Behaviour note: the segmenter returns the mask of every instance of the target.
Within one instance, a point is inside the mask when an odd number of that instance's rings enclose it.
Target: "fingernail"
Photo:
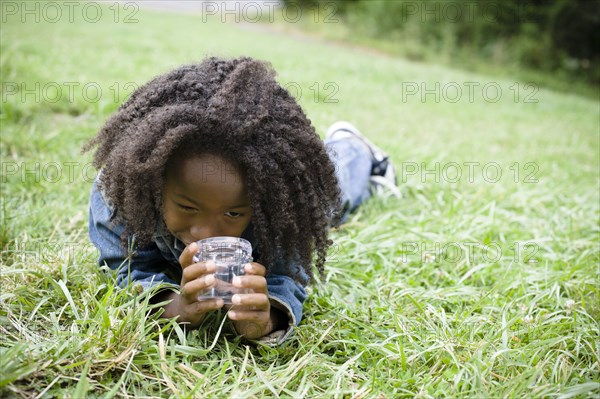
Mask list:
[[[249,263],[245,265],[245,270],[248,272],[253,272],[254,270],[254,266],[253,268],[252,264]]]
[[[239,295],[235,295],[233,296],[232,297],[232,303],[237,305],[241,304],[242,300],[241,302],[241,297]]]
[[[241,279],[237,276],[232,279],[232,284],[235,286],[241,285]]]
[[[208,284],[212,284],[215,280],[214,275],[209,275],[205,277],[205,282]]]
[[[229,311],[228,314],[230,318],[234,319],[236,316],[236,312],[234,311]]]

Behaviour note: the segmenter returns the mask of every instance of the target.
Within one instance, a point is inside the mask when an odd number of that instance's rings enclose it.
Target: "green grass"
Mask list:
[[[10,17],[1,29],[2,139],[0,342],[0,397],[183,397],[277,397],[342,398],[459,397],[482,398],[520,397],[587,398],[600,394],[599,285],[599,103],[584,97],[540,89],[531,104],[524,102],[525,84],[403,59],[299,35],[276,36],[256,25],[235,26],[203,21],[200,17],[138,11],[135,24],[115,23],[108,17],[98,22],[23,23]],[[96,268],[96,252],[87,239],[87,202],[94,170],[87,168],[91,156],[78,151],[131,91],[128,82],[140,84],[168,69],[212,54],[231,56],[244,54],[271,61],[282,83],[293,88],[319,133],[337,119],[349,119],[389,152],[397,167],[403,199],[377,197],[363,206],[346,225],[333,233],[334,242],[324,282],[311,288],[303,322],[290,342],[279,348],[248,346],[233,335],[220,313],[211,315],[200,330],[185,333],[177,325],[144,317],[150,307],[147,294],[114,289],[114,276]],[[457,103],[406,95],[407,82],[428,88],[453,83],[497,84],[503,91],[497,102],[484,101],[479,90],[471,103],[465,94]],[[80,82],[71,102],[66,93],[56,101],[50,83]],[[33,94],[10,94],[14,84],[35,91],[35,82],[47,88],[38,101]],[[96,101],[87,101],[80,88],[97,84],[104,94]],[[513,97],[516,86],[521,89],[518,101]],[[458,164],[462,177],[454,178]]]

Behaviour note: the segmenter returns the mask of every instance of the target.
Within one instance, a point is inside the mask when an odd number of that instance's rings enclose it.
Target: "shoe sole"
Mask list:
[[[373,157],[377,161],[382,161],[385,157],[389,157],[387,153],[380,148],[374,144],[367,138],[353,125],[349,122],[344,121],[336,122],[329,127],[326,133],[326,138],[331,138],[338,131],[345,131],[355,135],[366,144],[370,151]],[[380,153],[383,159],[378,159],[375,155]]]
[[[331,125],[326,132],[326,138],[329,139],[338,131],[345,131],[354,135],[362,141],[369,149],[372,155],[373,159],[380,162],[387,157],[389,160],[389,155],[380,148],[374,144],[368,139],[353,125],[349,122],[345,121],[339,121]],[[385,187],[392,192],[393,196],[400,198],[401,194],[397,187],[397,178],[393,165],[390,161],[387,168],[389,168],[384,176],[371,176],[371,183],[378,192],[380,188]],[[375,155],[375,154],[380,154],[383,158],[379,161]],[[387,185],[383,180],[388,181]]]

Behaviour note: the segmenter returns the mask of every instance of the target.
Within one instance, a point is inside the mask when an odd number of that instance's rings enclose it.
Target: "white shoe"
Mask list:
[[[397,181],[394,167],[387,153],[367,139],[355,126],[348,122],[344,121],[339,121],[330,126],[326,133],[326,138],[330,139],[343,138],[352,138],[359,139],[368,148],[371,153],[372,161],[372,167],[370,180],[371,186],[378,194],[383,194],[386,188],[396,197],[400,198],[401,194],[397,186]]]

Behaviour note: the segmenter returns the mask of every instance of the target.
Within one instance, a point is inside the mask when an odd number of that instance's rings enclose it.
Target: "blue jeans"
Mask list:
[[[350,213],[371,196],[371,192],[369,188],[369,180],[371,175],[372,161],[370,150],[363,143],[356,139],[346,137],[332,140],[326,139],[324,143],[330,157],[335,167],[342,198],[343,212],[341,220],[342,224],[347,219]]]

